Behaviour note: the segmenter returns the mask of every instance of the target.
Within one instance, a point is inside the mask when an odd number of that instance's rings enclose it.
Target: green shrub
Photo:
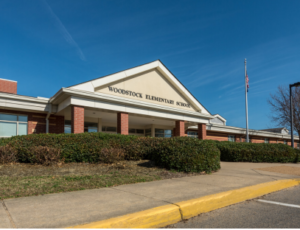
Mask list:
[[[90,162],[92,163],[99,162],[100,157],[101,149],[106,148],[111,148],[122,149],[130,143],[130,141],[138,137],[132,136],[128,136],[112,134],[96,133],[84,133],[80,134],[36,134],[24,136],[16,136],[9,139],[9,143],[17,149],[18,153],[19,161],[25,163],[32,162],[28,156],[30,156],[30,148],[34,146],[43,146],[60,149],[61,151],[61,158],[64,158],[66,162]]]
[[[123,135],[99,133],[83,133],[81,134],[38,134],[23,136],[16,136],[0,142],[0,146],[8,143],[16,149],[17,153],[17,158],[18,162],[48,164],[52,162],[57,162],[57,156],[67,162],[89,162],[94,163],[98,162],[111,163],[121,160],[129,160],[152,159],[159,165],[180,171],[191,172],[209,172],[214,171],[220,168],[220,152],[216,146],[215,142],[207,140],[201,141],[197,139],[185,137],[177,138],[162,138],[140,137],[129,135]]]
[[[162,141],[158,141],[152,148],[150,157],[156,164],[160,165],[169,169],[174,169],[179,171],[192,172],[200,172],[204,171],[208,173],[220,169],[220,152],[216,145],[214,141],[206,140],[199,140],[194,138],[184,137],[176,137],[174,138],[162,139]]]
[[[216,142],[218,147],[221,152],[221,161],[240,162],[280,162],[284,163],[291,162],[297,162],[298,156],[298,152],[294,149],[287,145],[281,144],[276,144],[254,143],[247,143],[225,142]]]

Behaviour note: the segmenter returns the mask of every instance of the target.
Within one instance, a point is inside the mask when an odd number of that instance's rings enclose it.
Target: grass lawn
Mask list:
[[[174,178],[205,174],[203,173],[186,173],[171,171],[161,168],[155,166],[153,162],[146,160],[141,161],[126,161],[115,164],[97,164],[75,163],[51,166],[47,166],[27,164],[0,165],[0,199],[39,195],[54,193],[73,191],[106,187],[116,186],[118,185],[152,181],[157,180]]]
[[[44,176],[12,177],[4,176],[0,177],[0,199],[4,199],[8,198],[28,196],[39,195],[51,193],[65,192],[72,191],[89,189],[105,187],[115,186],[117,185],[134,183],[152,181],[162,179],[158,176],[149,176],[145,175],[143,176],[129,175],[123,174],[117,171],[107,174],[101,175],[87,175],[79,176],[81,175],[65,176]]]

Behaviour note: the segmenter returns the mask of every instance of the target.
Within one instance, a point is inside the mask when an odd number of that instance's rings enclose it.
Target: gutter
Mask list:
[[[48,112],[46,118],[46,132],[48,135],[49,131],[49,118],[51,114],[52,108],[52,104],[50,103],[48,103],[49,107]]]
[[[151,103],[136,100],[107,94],[100,93],[96,93],[88,91],[73,89],[66,88],[62,88],[51,98],[50,98],[49,102],[57,104],[55,101],[58,97],[64,93],[70,96],[82,98],[88,98],[94,100],[106,101],[120,104],[125,105],[143,107],[143,108],[159,110],[171,112],[176,113],[183,114],[186,116],[191,116],[203,118],[207,119],[211,119],[215,118],[212,115],[189,111],[185,110],[177,109],[171,107],[163,106],[156,104],[155,105]]]

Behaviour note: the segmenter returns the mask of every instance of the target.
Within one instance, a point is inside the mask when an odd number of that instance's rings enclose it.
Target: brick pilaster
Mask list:
[[[178,120],[175,122],[176,127],[175,130],[175,135],[173,136],[186,136],[185,133],[185,125],[184,121]]]
[[[205,140],[206,138],[206,132],[207,134],[206,129],[206,124],[201,124],[203,123],[199,124],[198,125],[198,139],[200,139]]]
[[[128,135],[129,128],[128,113],[121,113],[121,112],[117,114],[117,133],[124,135]]]
[[[84,107],[78,106],[72,106],[71,109],[71,132],[74,133],[83,133],[84,131]]]

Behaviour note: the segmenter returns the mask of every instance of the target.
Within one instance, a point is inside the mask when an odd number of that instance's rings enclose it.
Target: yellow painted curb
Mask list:
[[[71,228],[156,228],[165,226],[176,223],[182,220],[180,212],[178,206],[170,204],[171,205],[167,205],[139,212],[118,217],[105,220],[77,226]]]
[[[298,185],[300,184],[300,179],[287,179],[289,180],[284,180],[268,182],[239,189],[232,190],[216,194],[206,196],[199,198],[181,202],[175,203],[180,207],[183,219],[187,219],[197,215],[224,207],[241,202],[246,200],[251,199],[273,192]]]
[[[70,228],[155,228],[162,227],[179,222],[179,221],[193,217],[203,213],[211,211],[257,197],[273,192],[298,185],[300,184],[300,179],[290,179],[286,180],[282,180],[264,183],[243,188],[206,196],[199,198],[159,207],[143,211],[122,216],[96,222],[75,226]]]

